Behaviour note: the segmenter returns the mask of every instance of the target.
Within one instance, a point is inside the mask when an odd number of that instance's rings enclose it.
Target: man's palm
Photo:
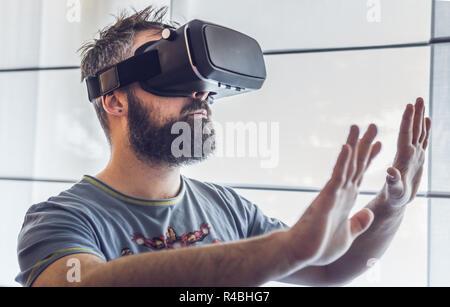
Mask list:
[[[404,112],[397,143],[397,152],[392,166],[387,171],[388,175],[386,179],[385,193],[389,204],[397,206],[402,206],[412,201],[416,194],[422,177],[425,158],[425,153],[428,143],[431,126],[431,119],[424,117],[425,109],[423,99],[418,98],[416,102],[415,106],[409,104]]]
[[[377,132],[376,125],[371,125],[361,140],[358,141],[359,131],[357,126],[352,126],[347,142],[343,147],[334,168],[332,176],[320,193],[298,222],[290,231],[292,236],[293,248],[296,259],[308,259],[311,265],[326,265],[341,257],[350,247],[354,240],[361,234],[368,229],[374,218],[373,213],[368,209],[364,209],[355,214],[351,219],[348,218],[356,200],[363,175],[371,161],[379,152],[381,147],[381,143],[372,144]]]

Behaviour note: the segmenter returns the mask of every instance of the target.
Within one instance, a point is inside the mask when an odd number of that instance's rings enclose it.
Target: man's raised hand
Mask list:
[[[288,231],[290,246],[289,255],[293,257],[293,261],[307,262],[311,265],[325,265],[331,263],[342,256],[350,247],[353,241],[369,228],[374,218],[373,212],[368,209],[363,209],[349,219],[349,214],[355,203],[364,174],[371,162],[381,150],[381,142],[373,143],[377,133],[377,127],[372,124],[360,140],[358,126],[352,126],[345,145],[343,146],[333,170],[331,178],[297,223]]]
[[[403,114],[397,144],[397,152],[392,166],[387,169],[386,183],[382,191],[382,195],[386,199],[386,203],[392,206],[401,207],[412,201],[416,194],[419,187],[422,176],[425,159],[425,152],[427,148],[430,134],[431,124],[430,118],[424,117],[425,111],[424,102],[422,98],[417,98],[415,105],[408,104]]]

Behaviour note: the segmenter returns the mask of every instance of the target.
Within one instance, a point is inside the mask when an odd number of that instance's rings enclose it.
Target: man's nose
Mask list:
[[[193,92],[191,97],[195,99],[206,100],[209,94],[209,92]]]

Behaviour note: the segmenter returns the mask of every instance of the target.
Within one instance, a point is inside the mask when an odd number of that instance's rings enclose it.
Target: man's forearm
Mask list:
[[[268,235],[247,240],[174,250],[145,253],[124,257],[99,265],[82,277],[81,286],[256,286],[288,273],[292,269],[291,264],[283,249],[284,245],[284,232],[276,232]]]

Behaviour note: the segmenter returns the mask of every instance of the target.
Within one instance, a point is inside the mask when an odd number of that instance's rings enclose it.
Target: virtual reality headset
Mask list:
[[[261,88],[266,78],[265,62],[261,48],[256,40],[244,34],[228,28],[200,20],[193,20],[179,28],[167,28],[162,31],[163,39],[147,43],[137,49],[134,56],[113,66],[103,70],[92,76],[88,76],[86,80],[90,101],[111,93],[115,90],[135,82],[139,82],[143,90],[158,96],[171,97],[186,97],[191,96],[193,92],[210,92],[207,102],[212,103],[214,99],[245,93]]]

